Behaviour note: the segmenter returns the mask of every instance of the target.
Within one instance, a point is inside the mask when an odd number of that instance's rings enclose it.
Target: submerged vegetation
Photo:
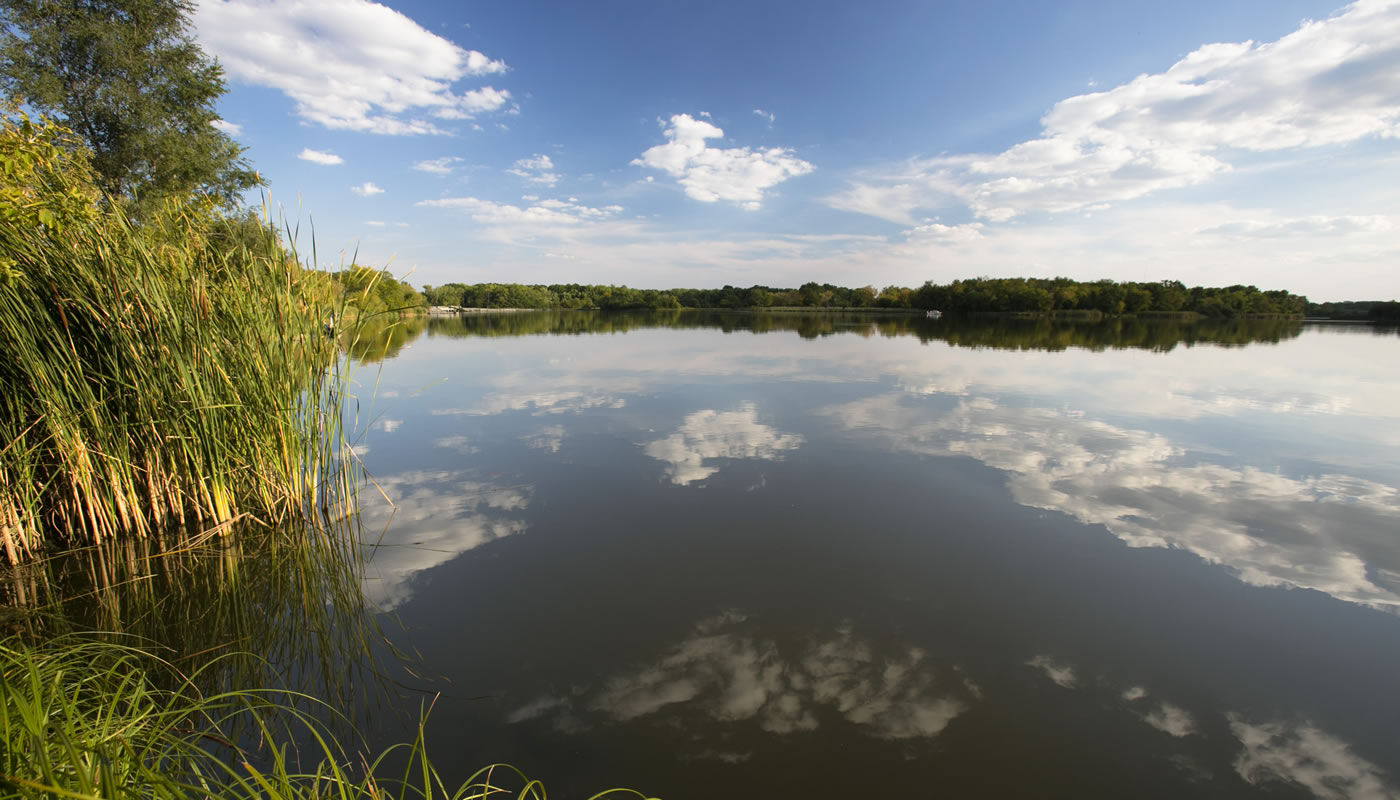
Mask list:
[[[625,287],[572,284],[541,285],[491,284],[425,286],[423,293],[429,304],[484,308],[637,309],[696,308],[727,309],[808,308],[851,309],[934,309],[956,313],[1007,313],[1117,315],[1158,314],[1218,318],[1249,316],[1302,317],[1307,299],[1282,290],[1262,291],[1254,286],[1188,287],[1177,281],[1141,282],[1081,282],[1066,278],[974,278],[941,285],[929,282],[915,289],[895,286],[852,288],[809,282],[795,289],[754,286],[747,288],[644,290]]]

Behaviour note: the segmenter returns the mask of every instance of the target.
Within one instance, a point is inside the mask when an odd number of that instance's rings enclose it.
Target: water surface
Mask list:
[[[941,796],[1130,797],[1395,797],[1400,780],[1400,337],[1383,330],[1281,322],[1080,324],[820,315],[598,315],[583,313],[420,319],[385,347],[362,349],[359,453],[382,493],[367,491],[363,520],[373,547],[364,590],[399,627],[394,643],[419,654],[410,683],[439,696],[429,723],[430,744],[448,777],[505,760],[546,781],[552,796],[579,797],[619,784],[665,798]],[[383,744],[403,738],[403,721],[386,713],[369,736]]]

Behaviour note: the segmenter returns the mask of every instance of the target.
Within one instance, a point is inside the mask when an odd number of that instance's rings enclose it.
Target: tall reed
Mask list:
[[[301,269],[268,226],[226,216],[201,198],[168,201],[152,219],[136,226],[122,213],[120,203],[99,195],[86,162],[60,127],[19,117],[0,126],[0,404],[0,545],[11,564],[26,559],[51,539],[103,542],[125,532],[142,537],[162,528],[206,530],[248,514],[272,523],[305,508],[348,496],[348,479],[340,465],[335,338],[324,329],[333,294],[326,276]]]

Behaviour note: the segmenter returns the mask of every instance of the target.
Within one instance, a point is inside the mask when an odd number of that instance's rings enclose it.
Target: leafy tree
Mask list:
[[[1400,301],[1390,301],[1386,302],[1377,302],[1370,310],[1370,316],[1373,320],[1390,324],[1400,323]]]
[[[218,117],[213,103],[225,90],[222,68],[191,39],[188,17],[193,5],[187,0],[0,0],[0,89],[53,116],[75,132],[92,152],[91,162],[101,186],[109,195],[137,200],[136,212],[150,209],[159,198],[202,191],[232,206],[241,192],[260,183],[235,141],[211,125]]]
[[[342,289],[346,302],[366,314],[394,313],[421,308],[425,303],[424,297],[410,285],[395,278],[390,272],[360,265],[351,265],[348,269],[337,272],[333,276]]]

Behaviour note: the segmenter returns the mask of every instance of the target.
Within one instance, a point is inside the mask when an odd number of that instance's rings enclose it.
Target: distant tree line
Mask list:
[[[995,312],[1007,313],[1192,314],[1216,318],[1243,316],[1302,316],[1308,307],[1306,298],[1281,290],[1263,291],[1253,286],[1187,287],[1179,281],[1137,282],[1094,281],[1082,282],[1066,278],[975,278],[939,285],[930,281],[917,288],[890,286],[878,290],[871,286],[855,288],[809,282],[795,289],[764,286],[657,290],[601,285],[571,284],[535,285],[486,283],[469,285],[457,283],[424,287],[423,294],[430,305],[485,308],[634,309],[699,308],[724,309],[803,308],[890,309],[934,309],[956,313]]]
[[[1368,320],[1385,323],[1400,323],[1400,301],[1345,301],[1343,302],[1309,303],[1306,309],[1306,316],[1341,320]]]

